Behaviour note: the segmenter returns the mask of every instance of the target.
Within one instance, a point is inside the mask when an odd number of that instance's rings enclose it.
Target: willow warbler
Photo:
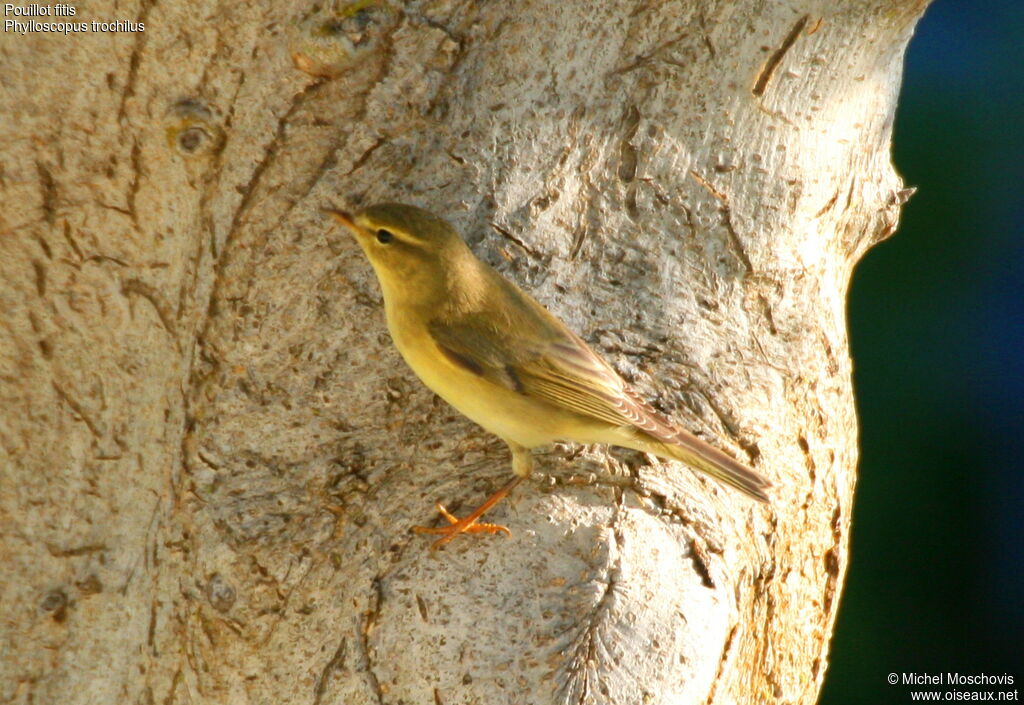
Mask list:
[[[385,203],[369,207],[354,215],[331,209],[324,209],[351,231],[372,265],[382,289],[388,328],[398,350],[422,382],[459,411],[506,442],[511,450],[514,478],[466,517],[459,520],[437,504],[450,525],[436,528],[416,527],[417,532],[441,534],[435,548],[466,531],[509,532],[505,527],[477,522],[480,517],[532,472],[530,449],[560,440],[621,446],[680,461],[765,502],[769,483],[757,473],[675,425],[649,405],[610,365],[538,302],[476,257],[450,224],[427,211],[407,204]]]

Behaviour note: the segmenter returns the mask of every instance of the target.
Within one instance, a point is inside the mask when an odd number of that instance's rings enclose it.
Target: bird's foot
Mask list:
[[[511,531],[503,525],[482,522],[478,521],[479,515],[475,516],[472,514],[462,519],[453,515],[439,502],[436,506],[440,514],[449,522],[449,526],[433,527],[416,526],[412,528],[416,533],[425,534],[439,534],[443,536],[432,544],[432,549],[437,549],[460,534],[465,533],[504,533],[511,536]]]
[[[511,536],[511,531],[505,526],[490,523],[478,522],[479,518],[509,493],[523,479],[517,476],[492,495],[479,507],[467,516],[461,519],[453,515],[440,503],[436,505],[439,511],[449,522],[449,526],[435,527],[424,527],[418,526],[413,529],[416,533],[439,534],[443,536],[432,544],[432,549],[437,549],[462,533],[504,533]]]

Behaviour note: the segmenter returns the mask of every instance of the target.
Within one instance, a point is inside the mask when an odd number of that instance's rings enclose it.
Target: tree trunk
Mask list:
[[[79,9],[80,20],[144,22],[143,33],[4,34],[0,324],[1,558],[0,703],[86,703],[812,703],[819,693],[846,563],[857,441],[844,308],[851,268],[869,246],[892,233],[906,192],[890,164],[889,143],[904,49],[927,0],[819,3],[689,0],[670,2],[358,2],[325,8],[285,3],[142,3],[131,11]],[[437,553],[409,527],[434,521],[434,501],[469,509],[511,476],[506,448],[425,390],[402,362],[387,336],[378,287],[356,244],[318,211],[321,206],[355,207],[384,199],[417,203],[451,219],[478,253],[559,315],[668,415],[772,479],[773,502],[763,506],[676,465],[624,450],[560,446],[537,454],[538,472],[490,515],[514,535],[461,537]]]

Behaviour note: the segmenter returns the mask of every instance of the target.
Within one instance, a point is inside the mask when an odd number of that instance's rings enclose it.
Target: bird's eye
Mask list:
[[[394,235],[391,231],[384,229],[379,229],[376,234],[376,238],[380,243],[385,244],[389,243],[394,239]]]

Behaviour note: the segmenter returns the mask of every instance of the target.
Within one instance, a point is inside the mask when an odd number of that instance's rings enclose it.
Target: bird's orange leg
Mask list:
[[[432,549],[437,549],[460,534],[465,533],[498,533],[503,532],[511,536],[510,530],[502,525],[478,522],[478,519],[506,496],[522,481],[523,477],[517,476],[493,494],[473,512],[461,520],[453,515],[441,504],[436,505],[440,513],[451,523],[447,526],[437,527],[427,527],[417,526],[412,529],[417,533],[426,534],[440,534],[443,536],[432,544]]]

